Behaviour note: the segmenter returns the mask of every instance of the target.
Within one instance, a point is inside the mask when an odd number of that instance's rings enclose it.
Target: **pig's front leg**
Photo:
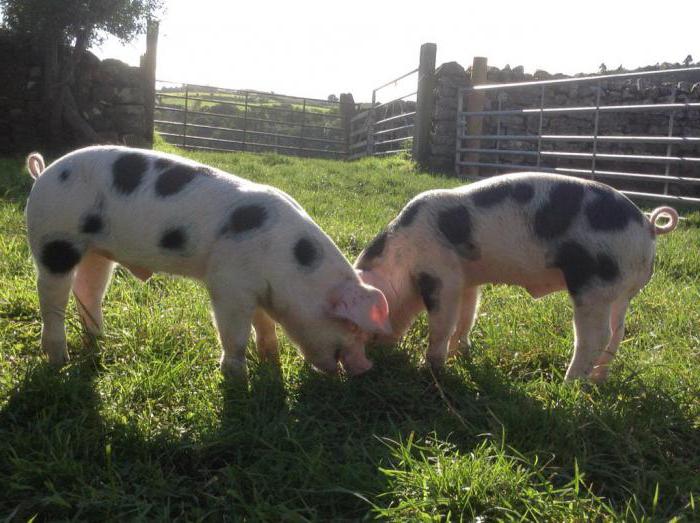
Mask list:
[[[429,331],[429,345],[426,356],[426,362],[434,369],[438,369],[443,366],[447,358],[450,340],[455,332],[459,315],[462,287],[461,281],[456,278],[443,277],[427,272],[420,272],[416,279],[418,290],[428,313]]]
[[[251,329],[251,322],[255,307],[254,301],[245,293],[227,287],[213,286],[210,290],[214,318],[219,334],[222,350],[220,362],[220,368],[223,374],[229,378],[243,380],[247,380],[246,349]]]
[[[264,310],[257,308],[253,317],[253,324],[255,332],[256,347],[261,360],[274,363],[279,365],[278,343],[275,328],[275,322]]]
[[[458,354],[460,342],[465,338],[466,346],[463,352],[465,357],[469,357],[469,349],[471,345],[468,339],[469,333],[474,324],[479,303],[480,295],[480,286],[474,286],[472,287],[465,287],[462,292],[460,312],[457,327],[449,343],[449,351],[448,355],[451,356]]]
[[[566,381],[587,378],[593,369],[594,363],[602,352],[607,346],[611,338],[610,320],[611,310],[611,304],[597,301],[592,301],[585,304],[574,304],[575,343],[573,356],[565,376]]]

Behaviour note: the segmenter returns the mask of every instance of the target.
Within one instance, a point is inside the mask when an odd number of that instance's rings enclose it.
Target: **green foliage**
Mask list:
[[[67,331],[72,362],[59,372],[48,367],[39,347],[40,323],[33,268],[25,240],[23,208],[30,180],[20,160],[1,160],[0,169],[0,427],[0,520],[251,520],[536,521],[697,521],[700,471],[700,283],[700,215],[695,214],[674,233],[659,239],[656,272],[651,282],[633,302],[625,339],[606,386],[561,383],[572,345],[571,308],[562,293],[535,301],[519,288],[492,286],[485,289],[482,307],[472,338],[472,360],[455,359],[436,377],[419,365],[427,343],[427,325],[421,317],[399,346],[369,349],[376,368],[360,378],[329,378],[310,371],[286,337],[281,337],[281,369],[260,363],[250,345],[250,384],[246,388],[224,381],[217,370],[218,344],[210,319],[205,290],[188,280],[159,275],[144,285],[119,268],[105,302],[106,334],[98,340],[84,339],[73,302],[69,308]],[[455,186],[459,181],[417,172],[414,165],[402,158],[368,159],[350,163],[303,159],[273,155],[194,153],[179,153],[254,180],[278,186],[296,198],[352,259],[413,195],[429,188]],[[157,138],[156,148],[179,152]]]
[[[65,44],[69,44],[83,32],[89,44],[99,42],[101,32],[113,35],[125,42],[130,40],[137,34],[144,32],[147,18],[156,14],[161,8],[164,0],[62,0],[59,6],[55,0],[0,0],[4,25],[14,31],[32,35],[40,41],[45,37],[58,38]]]

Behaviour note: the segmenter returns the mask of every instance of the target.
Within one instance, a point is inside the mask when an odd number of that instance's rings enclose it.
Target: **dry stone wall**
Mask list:
[[[75,96],[80,113],[96,132],[98,136],[98,143],[111,144],[124,144],[146,147],[150,146],[152,138],[146,134],[148,128],[145,115],[145,92],[142,70],[116,60],[108,59],[101,61],[91,53],[86,51],[76,70]],[[4,65],[0,70],[0,154],[24,154],[31,150],[43,150],[48,147],[58,150],[66,150],[89,144],[67,133],[60,144],[49,144],[47,129],[48,110],[42,104],[43,71],[39,52],[25,40],[0,32],[0,63]]]
[[[623,80],[604,80],[600,87],[600,105],[646,104],[700,102],[700,74],[696,73]],[[432,167],[448,172],[454,170],[455,133],[458,88],[468,86],[470,72],[454,62],[443,65],[436,70],[435,104],[432,139]],[[669,112],[651,113],[600,113],[597,135],[650,136],[669,136]],[[598,86],[591,84],[561,84],[545,88],[544,106],[569,107],[596,105]],[[487,91],[486,110],[531,108],[540,106],[541,91],[537,89],[510,89],[506,91]],[[543,134],[594,135],[594,114],[557,114],[542,120]],[[511,68],[507,66],[502,69],[491,67],[488,72],[488,83],[508,83],[567,78],[563,75],[550,75],[542,70],[527,75],[521,67]],[[700,137],[700,109],[677,110],[673,117],[672,136]],[[500,121],[500,133],[516,135],[536,134],[539,130],[539,114],[502,117]],[[618,145],[598,143],[596,153],[627,154],[640,154],[666,156],[669,151],[667,144],[630,144]],[[664,174],[663,165],[636,164],[597,160],[596,169],[633,171],[651,174]],[[592,143],[563,142],[545,143],[543,150],[592,153]],[[698,143],[672,145],[670,152],[673,156],[700,156]],[[537,151],[537,141],[500,141],[500,149]],[[700,177],[698,164],[672,165],[671,174]],[[527,155],[500,155],[500,161],[524,165],[533,165],[537,159]],[[590,168],[590,160],[556,160],[548,163],[558,166],[581,168]],[[484,118],[483,134],[496,134],[499,121],[494,117]],[[496,141],[482,141],[480,147],[485,149],[496,148]],[[496,157],[482,155],[481,161],[495,161]],[[679,64],[663,64],[662,68],[683,67]]]

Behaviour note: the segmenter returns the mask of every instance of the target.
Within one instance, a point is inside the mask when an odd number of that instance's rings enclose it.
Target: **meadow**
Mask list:
[[[286,337],[281,336],[281,368],[260,363],[249,345],[250,379],[247,387],[224,380],[218,370],[219,347],[203,287],[191,281],[160,274],[143,284],[119,268],[105,301],[105,335],[98,339],[85,338],[72,299],[67,324],[71,362],[59,372],[49,367],[39,349],[40,323],[32,262],[26,245],[23,209],[31,181],[20,159],[0,159],[0,510],[2,521],[106,520],[309,521],[323,520],[466,521],[698,521],[700,510],[700,213],[689,214],[678,230],[659,239],[655,274],[649,285],[633,300],[625,337],[607,384],[562,383],[572,346],[571,307],[563,292],[533,301],[522,288],[487,286],[472,337],[472,359],[455,359],[437,376],[420,366],[427,342],[426,318],[421,317],[398,346],[369,348],[375,369],[357,378],[323,376],[306,365]],[[426,189],[459,185],[459,180],[420,172],[403,158],[368,158],[352,163],[244,153],[181,152],[160,142],[157,146],[286,191],[301,203],[351,260],[412,196]]]

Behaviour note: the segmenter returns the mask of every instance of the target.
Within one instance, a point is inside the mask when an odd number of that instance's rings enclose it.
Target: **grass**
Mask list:
[[[325,377],[310,370],[283,336],[281,370],[262,364],[251,354],[251,380],[246,389],[224,381],[216,368],[219,351],[204,291],[192,281],[160,275],[143,285],[119,268],[105,303],[106,333],[102,340],[84,341],[73,302],[67,315],[71,364],[57,372],[47,367],[39,348],[40,323],[32,262],[25,241],[23,208],[30,181],[19,159],[1,159],[0,172],[0,520],[292,520],[378,519],[382,520],[695,521],[700,515],[700,217],[696,213],[675,232],[659,240],[656,274],[632,304],[627,333],[609,383],[599,388],[561,383],[572,345],[571,308],[562,293],[534,301],[520,288],[488,287],[473,335],[472,361],[453,360],[441,375],[433,376],[419,365],[428,338],[425,320],[421,318],[398,347],[370,349],[376,369],[355,379]],[[370,159],[349,163],[252,154],[181,153],[248,178],[278,186],[294,196],[352,259],[415,193],[431,188],[457,185],[457,180],[417,172],[411,163],[399,158]]]

